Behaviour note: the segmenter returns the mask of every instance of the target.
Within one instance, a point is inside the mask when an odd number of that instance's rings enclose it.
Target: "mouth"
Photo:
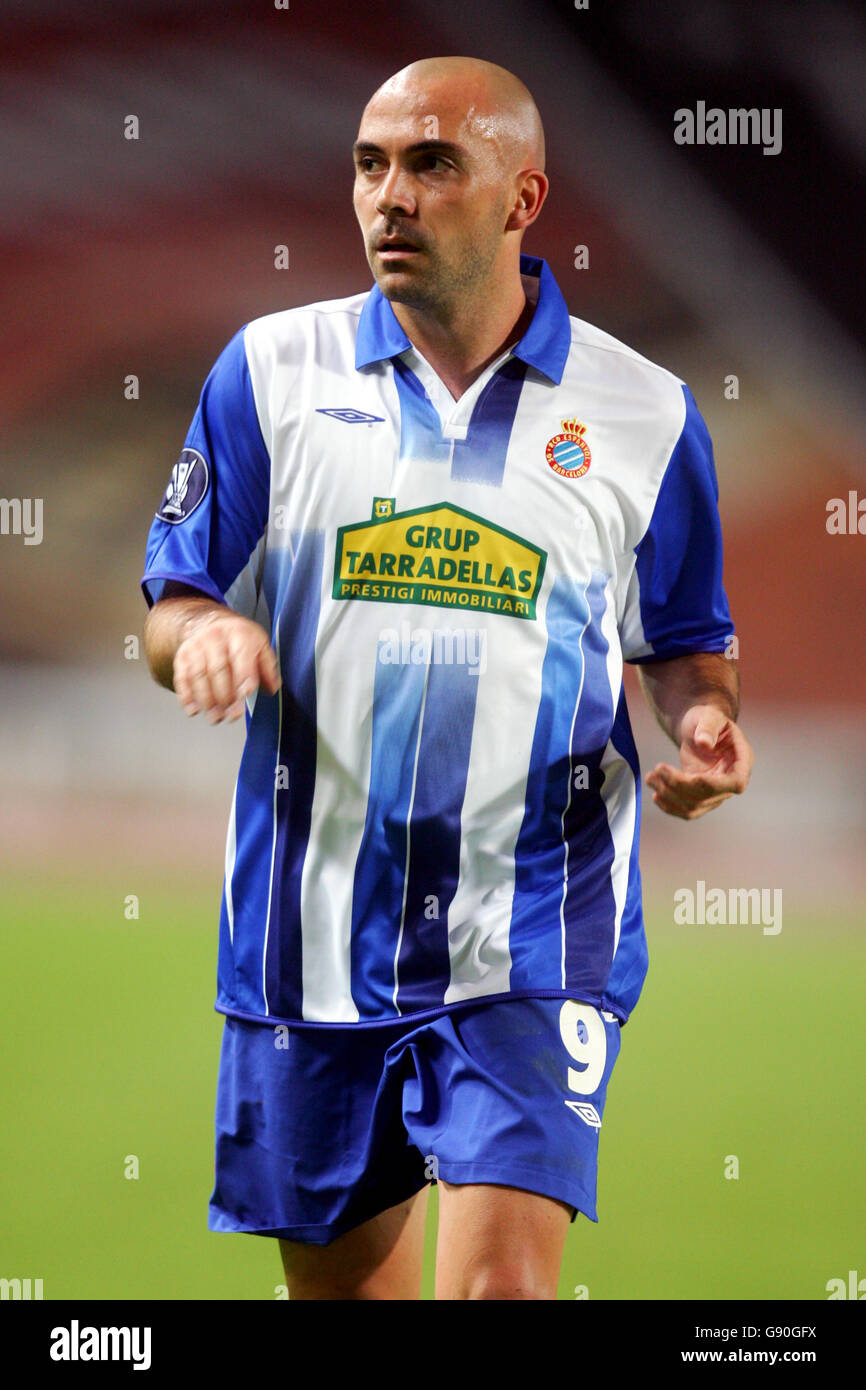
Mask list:
[[[420,253],[421,248],[407,240],[400,237],[381,238],[376,244],[375,249],[380,259],[387,263],[409,258]]]

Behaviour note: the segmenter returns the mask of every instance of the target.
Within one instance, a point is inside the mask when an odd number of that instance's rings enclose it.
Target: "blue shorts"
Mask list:
[[[209,1229],[219,1232],[247,1232],[322,1245],[411,1196],[438,1177],[451,1184],[490,1183],[524,1189],[555,1198],[596,1221],[597,1152],[606,1087],[620,1047],[620,1022],[592,1006],[563,999],[522,998],[464,1005],[421,1023],[409,1019],[352,1027],[269,1025],[227,1017],[224,1028],[217,1093],[215,1185],[209,1208]]]

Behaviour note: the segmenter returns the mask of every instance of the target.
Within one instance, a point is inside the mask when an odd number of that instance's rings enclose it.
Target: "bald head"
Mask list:
[[[445,57],[420,60],[397,72],[377,90],[364,109],[354,150],[355,170],[354,207],[365,238],[368,260],[382,294],[411,311],[453,325],[461,315],[467,323],[494,303],[505,318],[516,317],[526,300],[520,278],[520,243],[525,232],[539,214],[547,192],[542,124],[531,94],[516,76],[495,64],[469,57]]]
[[[505,173],[511,174],[525,168],[545,169],[544,133],[539,113],[529,90],[513,73],[495,64],[476,58],[455,56],[423,59],[410,64],[388,79],[376,92],[365,109],[365,114],[400,107],[407,117],[448,122],[462,137],[482,139]]]

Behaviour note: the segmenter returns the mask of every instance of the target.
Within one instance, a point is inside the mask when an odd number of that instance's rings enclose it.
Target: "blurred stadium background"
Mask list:
[[[371,283],[350,203],[350,147],[365,100],[388,74],[420,55],[467,52],[513,68],[536,95],[547,128],[551,197],[525,248],[549,260],[572,310],[679,374],[691,385],[714,438],[731,599],[744,683],[743,723],[758,757],[748,796],[691,826],[669,820],[645,802],[642,855],[652,961],[645,995],[625,1034],[602,1141],[599,1227],[579,1221],[570,1233],[560,1297],[586,1285],[590,1298],[824,1298],[827,1280],[866,1266],[862,1154],[866,736],[863,645],[865,536],[826,533],[828,499],[865,493],[863,226],[854,194],[864,170],[862,83],[866,17],[853,0],[753,5],[744,0],[621,0],[580,11],[567,0],[462,5],[429,0],[351,3],[154,0],[60,8],[41,0],[11,0],[0,21],[1,228],[0,495],[44,500],[43,543],[0,535],[0,832],[4,1134],[0,1140],[0,1277],[43,1277],[46,1298],[272,1298],[281,1275],[272,1242],[213,1237],[205,1230],[219,1021],[211,1011],[224,831],[241,733],[187,722],[131,650],[146,611],[138,589],[147,529],[213,360],[241,323],[282,307],[356,292]],[[781,888],[784,928],[676,926],[672,893],[701,879],[711,886]],[[672,113],[696,104],[783,109],[783,148],[676,146]],[[644,768],[671,754],[630,680],[630,702]],[[274,269],[275,245],[289,246],[290,269]],[[127,1155],[139,1158],[139,1180],[123,1178]],[[723,1178],[728,1155],[739,1157],[740,1179]],[[140,120],[138,141],[123,136],[128,114]],[[574,268],[578,245],[589,247],[589,269]],[[139,399],[123,395],[130,374],[139,377]]]

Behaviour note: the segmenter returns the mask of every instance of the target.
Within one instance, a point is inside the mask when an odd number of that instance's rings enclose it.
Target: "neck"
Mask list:
[[[531,321],[534,305],[527,296],[519,273],[510,283],[505,293],[498,289],[463,302],[446,313],[436,313],[401,303],[391,303],[395,316],[412,343],[431,365],[455,399],[459,399],[490,363],[522,337]]]

